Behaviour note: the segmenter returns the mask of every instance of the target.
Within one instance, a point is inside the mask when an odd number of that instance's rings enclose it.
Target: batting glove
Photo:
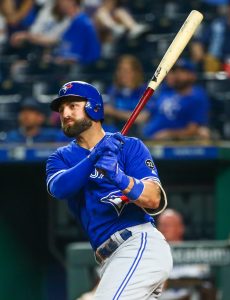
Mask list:
[[[113,184],[118,187],[121,191],[124,190],[128,187],[130,180],[127,175],[125,175],[123,171],[119,168],[117,159],[117,155],[113,152],[108,151],[101,157],[99,159],[95,165],[96,168],[103,171],[103,173],[108,180]]]
[[[113,133],[115,134],[107,135],[96,145],[88,156],[91,161],[95,163],[105,152],[110,152],[116,154],[117,154],[122,147],[125,141],[124,136],[123,136],[119,133]]]

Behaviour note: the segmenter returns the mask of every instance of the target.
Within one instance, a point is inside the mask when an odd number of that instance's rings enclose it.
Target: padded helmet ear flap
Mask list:
[[[52,101],[50,105],[51,109],[55,111],[59,111],[59,107],[61,103],[64,99],[68,101],[68,99],[72,101],[72,97],[77,97],[75,98],[86,100],[85,110],[88,116],[95,121],[104,120],[104,113],[103,102],[102,97],[98,90],[92,85],[85,82],[79,81],[70,81],[72,82],[65,83],[62,87],[59,92],[59,97],[58,97]]]
[[[85,111],[90,118],[96,121],[100,121],[99,120],[103,121],[104,119],[104,110],[102,101],[98,101],[98,98],[97,100],[93,99],[88,99],[88,100],[85,106]]]

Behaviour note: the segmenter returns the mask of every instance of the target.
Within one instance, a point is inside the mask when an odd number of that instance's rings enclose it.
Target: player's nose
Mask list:
[[[63,107],[62,114],[62,116],[65,120],[65,118],[69,118],[71,114],[71,110],[70,109],[67,105]]]

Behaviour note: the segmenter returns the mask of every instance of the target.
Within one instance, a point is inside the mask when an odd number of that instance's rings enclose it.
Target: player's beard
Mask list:
[[[83,132],[88,129],[92,126],[92,121],[90,119],[86,118],[82,118],[82,119],[74,121],[75,122],[71,125],[68,125],[62,124],[62,129],[64,133],[67,137],[77,137]]]
[[[194,81],[189,80],[186,80],[182,81],[175,81],[174,86],[175,90],[179,92],[182,92],[192,86],[193,82]]]

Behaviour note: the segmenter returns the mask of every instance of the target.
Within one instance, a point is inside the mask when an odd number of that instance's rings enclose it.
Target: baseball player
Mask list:
[[[48,158],[46,170],[48,191],[54,197],[65,201],[73,215],[79,219],[88,236],[95,254],[96,261],[101,265],[101,279],[95,295],[95,300],[134,300],[157,299],[161,293],[163,283],[167,278],[172,267],[172,259],[169,246],[163,236],[155,227],[152,214],[160,213],[165,207],[167,203],[165,193],[161,185],[155,165],[147,148],[139,139],[125,136],[118,133],[105,133],[102,127],[104,114],[102,97],[95,87],[87,83],[79,81],[67,82],[60,90],[58,97],[51,102],[51,109],[59,112],[63,131],[69,137],[75,138],[66,146],[59,148]]]

